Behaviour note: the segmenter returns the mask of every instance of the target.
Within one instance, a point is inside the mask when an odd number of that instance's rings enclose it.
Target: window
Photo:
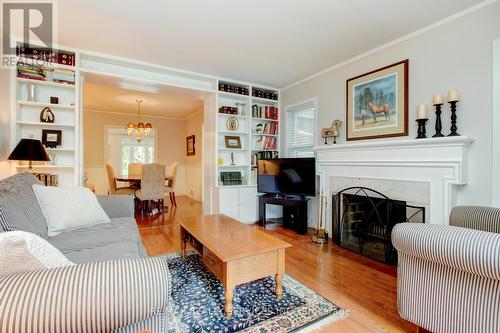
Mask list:
[[[315,127],[316,105],[316,101],[312,100],[297,105],[291,106],[286,108],[285,131],[285,153],[286,157],[310,157],[314,156],[313,148],[315,141]]]

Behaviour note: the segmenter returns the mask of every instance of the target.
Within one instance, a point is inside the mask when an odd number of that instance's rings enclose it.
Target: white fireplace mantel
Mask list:
[[[321,191],[327,198],[326,221],[331,221],[332,181],[335,177],[350,177],[387,180],[425,182],[429,183],[430,193],[430,210],[426,223],[447,224],[449,213],[456,201],[456,187],[467,184],[468,179],[467,175],[468,149],[474,140],[465,136],[421,139],[398,139],[369,141],[328,145],[315,147],[316,162],[321,181]],[[331,223],[327,222],[327,231],[329,231]]]

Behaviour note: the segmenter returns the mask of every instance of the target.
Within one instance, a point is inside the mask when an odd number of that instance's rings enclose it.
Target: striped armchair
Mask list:
[[[407,223],[397,224],[392,231],[392,242],[398,252],[398,309],[402,318],[414,323],[427,330],[434,332],[450,332],[457,333],[464,332],[500,333],[500,209],[484,207],[462,206],[453,208],[450,217],[450,225],[440,225]]]

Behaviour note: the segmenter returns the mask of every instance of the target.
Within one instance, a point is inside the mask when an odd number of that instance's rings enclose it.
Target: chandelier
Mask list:
[[[143,101],[141,100],[136,100],[138,107],[138,118],[137,123],[130,122],[125,127],[129,136],[129,137],[134,136],[139,143],[142,139],[152,134],[152,127],[151,123],[145,123],[141,122],[140,115],[140,106]]]

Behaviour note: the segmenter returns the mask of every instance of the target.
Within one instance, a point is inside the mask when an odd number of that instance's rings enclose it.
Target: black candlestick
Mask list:
[[[441,132],[442,128],[441,117],[441,108],[442,104],[435,104],[436,109],[435,114],[436,114],[435,133],[433,136],[434,137],[444,137],[444,136]]]
[[[459,102],[457,101],[449,101],[451,109],[451,124],[452,124],[450,129],[451,133],[447,136],[460,136],[460,135],[457,131],[457,124],[456,126],[457,121],[456,108],[456,104]]]
[[[418,134],[416,138],[417,139],[427,138],[426,133],[426,122],[429,120],[427,119],[416,119],[416,120],[418,124],[418,130],[417,132]]]

